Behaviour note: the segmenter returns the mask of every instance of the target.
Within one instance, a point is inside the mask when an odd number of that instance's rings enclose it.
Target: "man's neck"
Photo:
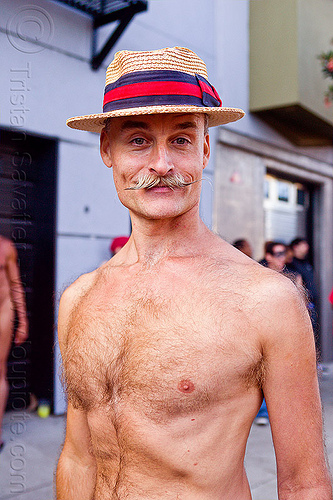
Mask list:
[[[169,257],[192,256],[200,251],[207,237],[211,233],[199,217],[199,207],[195,207],[188,212],[177,217],[168,219],[146,219],[131,212],[132,232],[130,240],[129,259],[138,262],[156,263]]]

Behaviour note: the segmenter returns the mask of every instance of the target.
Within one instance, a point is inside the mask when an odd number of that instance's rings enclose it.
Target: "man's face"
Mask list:
[[[204,117],[200,114],[158,114],[156,115],[121,117],[112,119],[107,134],[104,130],[101,135],[101,156],[106,165],[113,168],[114,181],[120,201],[131,211],[145,218],[152,219],[172,218],[187,212],[199,204],[202,173],[208,162],[210,150],[209,145],[209,135],[204,133]],[[181,174],[187,182],[199,181],[188,186],[171,188],[166,186],[158,185],[154,187],[135,190],[126,189],[133,187],[139,178],[146,175],[151,175],[155,177],[171,177],[177,174]]]
[[[309,250],[309,246],[307,242],[308,241],[302,241],[297,245],[295,245],[293,249],[295,257],[299,258],[300,259],[305,259],[308,254]]]
[[[266,254],[266,258],[268,265],[268,267],[276,271],[281,272],[283,269],[285,265],[286,261],[286,247],[283,245],[278,244],[280,245],[275,245],[273,248],[273,254],[268,253]]]

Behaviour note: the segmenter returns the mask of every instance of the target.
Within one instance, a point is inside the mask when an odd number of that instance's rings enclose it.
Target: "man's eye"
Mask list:
[[[145,143],[145,139],[140,137],[133,139],[131,142],[137,145],[143,145]]]
[[[179,137],[173,142],[176,142],[176,144],[182,145],[190,142],[185,138],[181,137]]]

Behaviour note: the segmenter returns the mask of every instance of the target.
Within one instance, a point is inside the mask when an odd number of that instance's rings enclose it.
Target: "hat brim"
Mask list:
[[[98,133],[100,133],[104,127],[107,118],[156,114],[181,113],[203,113],[208,115],[208,123],[209,127],[221,125],[236,121],[242,118],[246,114],[242,109],[223,107],[204,107],[185,105],[164,105],[162,106],[147,106],[143,107],[122,109],[103,113],[73,117],[68,119],[66,123],[70,128]]]

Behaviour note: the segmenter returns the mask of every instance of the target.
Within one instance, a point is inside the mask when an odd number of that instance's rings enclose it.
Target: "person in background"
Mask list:
[[[309,245],[306,239],[302,238],[296,238],[290,243],[290,247],[293,253],[293,257],[292,261],[288,265],[288,269],[293,270],[299,273],[302,277],[305,286],[308,292],[310,301],[315,305],[318,295],[314,279],[314,272],[313,267],[308,260],[309,249]]]
[[[259,262],[259,264],[263,265],[264,267],[268,267],[267,265],[267,261],[265,257],[263,257]],[[271,245],[269,244],[273,242],[271,241],[266,241],[264,245],[264,255],[266,255],[266,249],[268,245]]]
[[[283,272],[286,276],[290,278],[299,288],[304,295],[306,297],[307,297],[307,293],[304,287],[303,280],[301,274],[299,273],[293,268],[291,266],[293,259],[293,251],[291,246],[290,245],[286,245],[286,249],[285,266]]]
[[[276,271],[282,273],[286,276],[292,280],[302,293],[304,293],[303,281],[301,275],[296,271],[288,265],[292,262],[293,256],[291,247],[281,242],[275,241],[266,241],[264,248],[265,256],[259,263],[264,266]]]
[[[284,269],[286,261],[286,246],[282,242],[274,241],[269,241],[265,243],[265,257],[259,263],[273,270],[281,273]]]
[[[318,316],[316,311],[317,307],[318,295],[314,277],[314,271],[313,267],[308,260],[308,257],[310,246],[305,238],[297,237],[289,244],[293,252],[293,257],[292,262],[287,265],[287,270],[291,272],[295,272],[300,274],[302,278],[303,284],[306,290],[308,301],[308,308],[314,332],[315,336],[317,352],[320,353],[320,347],[318,343]]]
[[[9,385],[7,379],[7,363],[14,332],[14,327],[15,311],[18,319],[18,325],[15,334],[14,341],[16,345],[22,344],[28,337],[28,323],[26,311],[26,306],[25,295],[21,281],[16,248],[12,241],[0,235],[0,452],[5,443],[1,440],[2,421],[5,410],[9,392]]]
[[[110,246],[110,251],[112,255],[113,256],[119,252],[127,242],[129,239],[129,237],[127,236],[120,236],[115,238],[114,238]]]
[[[253,252],[251,244],[245,239],[238,239],[240,240],[236,240],[233,242],[233,246],[249,257],[252,258],[252,256]]]
[[[286,245],[286,267],[287,267],[292,263],[294,255],[293,252],[292,247],[290,245]]]

